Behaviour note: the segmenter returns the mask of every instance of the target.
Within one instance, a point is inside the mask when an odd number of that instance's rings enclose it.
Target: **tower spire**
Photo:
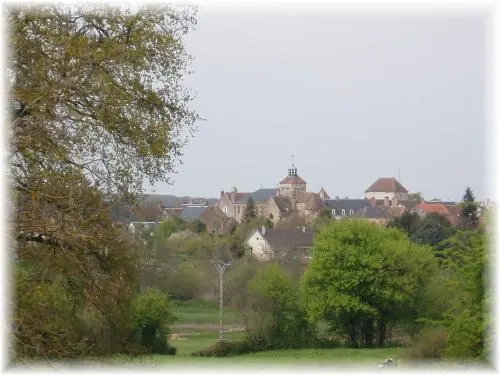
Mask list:
[[[295,168],[294,163],[294,156],[295,155],[291,154],[291,167],[294,168]]]

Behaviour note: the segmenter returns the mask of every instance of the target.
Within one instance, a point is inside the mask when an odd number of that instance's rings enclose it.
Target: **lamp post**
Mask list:
[[[219,337],[219,341],[223,341],[223,276],[225,271],[229,268],[230,264],[225,262],[219,262],[221,263],[216,263],[216,267],[219,274],[220,288],[220,322]]]

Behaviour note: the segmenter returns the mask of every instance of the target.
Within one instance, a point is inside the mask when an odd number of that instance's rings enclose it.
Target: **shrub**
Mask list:
[[[202,350],[192,353],[192,356],[217,357],[225,357],[235,355],[250,353],[254,350],[248,341],[234,342],[224,341],[220,341],[206,349]]]
[[[408,353],[411,359],[437,359],[441,358],[447,345],[447,340],[448,336],[446,331],[441,328],[431,328],[423,330],[412,342]]]
[[[250,307],[246,317],[246,324],[249,336],[249,341],[254,348],[263,349],[283,349],[309,347],[316,332],[306,319],[305,314],[299,303],[297,288],[283,268],[276,264],[270,264],[257,272],[249,285]]]
[[[169,348],[167,344],[168,324],[174,321],[174,317],[170,312],[167,295],[156,289],[150,289],[139,295],[133,300],[132,307],[132,328],[134,331],[134,341],[138,344],[142,346],[151,353],[162,354],[168,354]]]

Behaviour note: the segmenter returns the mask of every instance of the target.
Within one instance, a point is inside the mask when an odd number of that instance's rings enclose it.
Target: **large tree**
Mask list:
[[[445,244],[442,242],[454,235],[455,229],[451,224],[446,217],[436,213],[430,213],[425,216],[418,228],[411,236],[411,238],[414,242],[431,246],[437,250],[443,250]]]
[[[415,326],[418,318],[425,314],[427,282],[436,270],[436,262],[429,248],[412,244],[404,234],[395,229],[379,227],[360,220],[349,220],[331,224],[317,234],[311,262],[303,277],[302,284],[303,297],[310,319],[326,319],[334,330],[346,335],[350,344],[356,346],[384,345],[387,329],[390,324],[408,324],[408,328]]]
[[[190,95],[181,85],[191,59],[183,46],[183,36],[195,25],[194,12],[189,8],[172,8],[164,6],[134,10],[40,6],[9,9],[10,43],[8,78],[11,119],[10,174],[14,207],[12,219],[17,261],[14,325],[17,355],[46,356],[71,356],[79,353],[116,350],[125,337],[126,311],[136,271],[131,251],[136,243],[110,220],[108,212],[111,203],[130,198],[143,190],[144,183],[168,182],[189,133],[194,131],[197,116],[189,107]],[[60,314],[69,314],[72,324],[53,326]],[[73,301],[71,310],[64,308],[66,299]],[[39,298],[26,298],[36,289]],[[102,327],[90,335],[90,328]]]
[[[399,217],[395,217],[391,219],[387,225],[389,227],[397,228],[405,232],[408,236],[412,236],[419,228],[421,224],[421,220],[419,214],[412,212],[406,211]]]

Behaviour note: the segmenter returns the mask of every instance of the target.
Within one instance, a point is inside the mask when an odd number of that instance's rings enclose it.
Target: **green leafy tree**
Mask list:
[[[314,220],[313,224],[312,225],[312,229],[316,232],[318,231],[329,223],[332,218],[332,214],[330,209],[327,207],[323,207],[320,211],[318,215]]]
[[[421,202],[425,200],[424,199],[422,193],[418,192],[414,192],[416,193],[409,193],[408,195],[408,199],[412,201],[417,201]]]
[[[458,232],[455,237],[450,240],[451,246],[446,250],[447,254],[444,266],[445,270],[452,275],[450,281],[455,297],[453,305],[445,316],[445,322],[448,332],[448,345],[445,351],[445,356],[457,359],[468,359],[473,358],[483,360],[488,360],[491,353],[491,339],[492,317],[490,310],[492,306],[492,290],[488,287],[491,271],[487,265],[488,247],[489,241],[486,233],[479,231]]]
[[[391,219],[387,225],[388,227],[397,228],[403,231],[409,236],[414,235],[420,227],[421,223],[421,219],[417,213],[412,213],[405,211],[400,217],[396,217]]]
[[[370,346],[375,343],[380,346],[384,345],[388,324],[407,324],[409,328],[416,327],[417,319],[425,315],[427,283],[436,270],[436,261],[429,248],[412,244],[404,234],[395,229],[381,227],[359,220],[348,220],[332,224],[320,231],[316,236],[312,260],[302,279],[302,294],[310,320],[326,319],[334,330],[346,335],[351,346]]]
[[[178,216],[174,216],[163,221],[156,227],[155,232],[155,239],[159,241],[166,240],[173,234],[179,232],[183,230],[187,227],[186,223]]]
[[[244,211],[243,213],[242,220],[243,222],[248,224],[249,223],[256,218],[257,218],[257,208],[252,198],[253,197],[249,197]]]
[[[188,228],[195,233],[201,233],[206,232],[206,226],[203,221],[199,219],[195,219],[188,224]]]
[[[476,228],[479,222],[478,217],[478,212],[479,206],[475,199],[474,195],[470,187],[467,187],[461,202],[461,209],[460,214],[461,224],[463,228]]]
[[[10,123],[9,174],[14,208],[12,217],[17,261],[33,266],[26,269],[29,274],[19,286],[47,293],[47,298],[28,300],[17,293],[13,298],[14,309],[13,322],[17,356],[65,357],[78,355],[83,344],[90,354],[110,354],[119,350],[128,338],[126,319],[130,299],[137,286],[136,241],[112,221],[109,215],[113,207],[121,203],[133,206],[135,198],[143,192],[145,184],[167,183],[187,139],[183,134],[194,131],[197,114],[190,109],[191,96],[181,83],[189,68],[190,58],[183,45],[183,37],[195,24],[194,12],[190,7],[174,8],[165,6],[132,10],[43,5],[45,6],[10,7],[8,11],[9,45],[8,79]],[[70,310],[76,323],[65,325],[63,332],[46,320],[36,318],[40,310],[55,320],[66,321],[66,311],[58,303],[67,297],[48,298],[61,289],[54,282],[72,286],[66,290],[69,301],[77,301]],[[97,328],[90,325],[90,321],[98,321]]]
[[[270,220],[269,218],[265,220],[264,225],[265,227],[269,228],[273,228],[274,225],[272,221],[271,222],[271,218]]]
[[[168,296],[156,289],[150,289],[136,297],[132,302],[132,315],[131,320],[132,328],[136,334],[136,339],[141,346],[145,348],[148,352],[159,354],[165,354],[168,352],[167,337],[169,330],[169,324],[176,320],[170,311],[168,300]]]
[[[432,213],[425,216],[418,228],[411,236],[412,241],[421,244],[429,245],[438,250],[442,250],[447,245],[442,241],[444,241],[454,235],[455,230],[449,221],[443,216],[436,213]]]
[[[250,303],[251,309],[249,313],[247,309],[246,323],[250,342],[254,347],[262,349],[280,349],[299,348],[307,345],[314,336],[312,328],[307,321],[305,313],[300,307],[297,289],[295,285],[284,270],[278,264],[271,264],[259,270],[249,284]]]

